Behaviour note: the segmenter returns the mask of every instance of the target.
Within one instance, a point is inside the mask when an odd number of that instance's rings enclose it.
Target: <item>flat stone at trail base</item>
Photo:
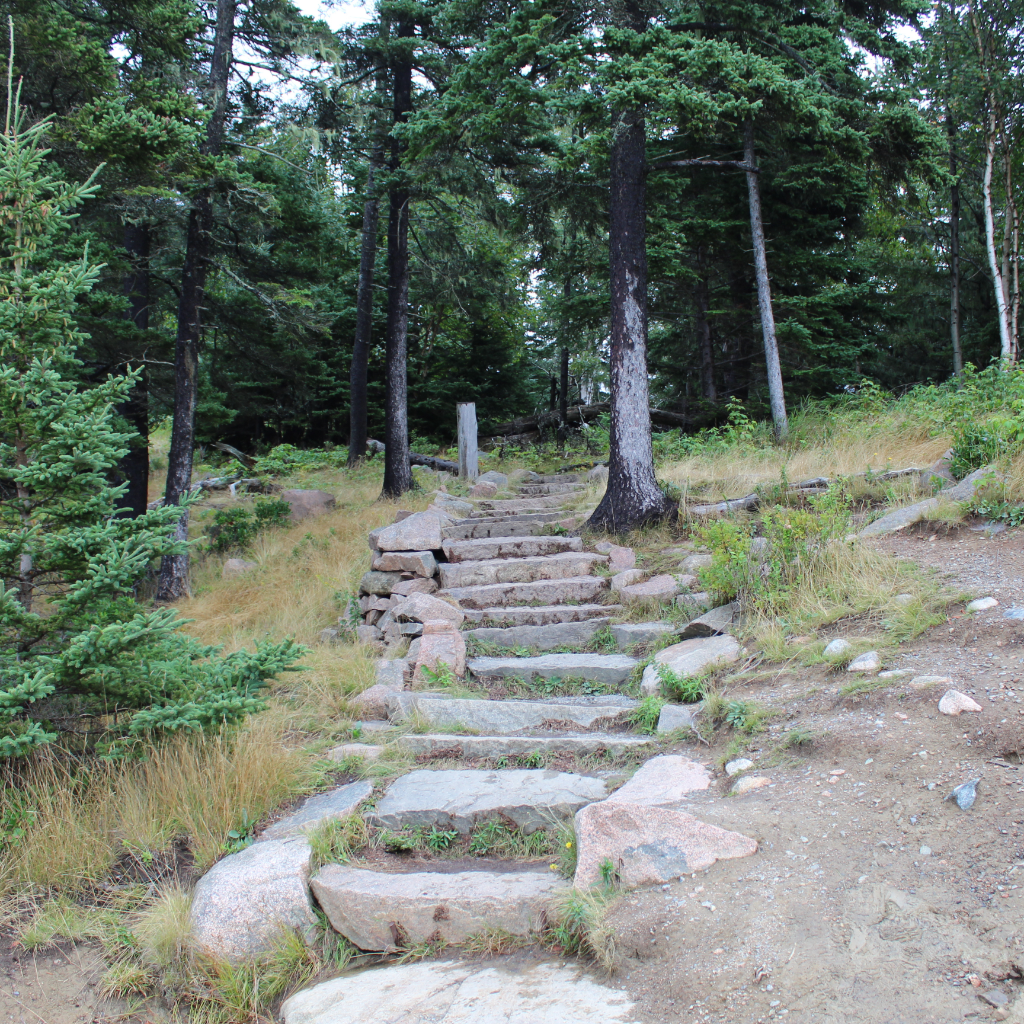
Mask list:
[[[611,632],[618,648],[623,650],[637,643],[647,643],[674,632],[677,627],[671,623],[661,622],[650,622],[646,623],[624,623],[612,625]]]
[[[857,673],[873,673],[878,671],[881,666],[881,659],[878,653],[874,651],[870,651],[858,656],[849,663],[846,668],[846,672]]]
[[[238,558],[231,558],[226,560],[222,568],[222,578],[229,579],[238,577],[258,568],[258,563]]]
[[[479,628],[467,631],[466,636],[483,642],[496,644],[505,647],[523,647],[541,650],[586,645],[595,634],[609,624],[611,618],[605,617],[588,619],[581,622],[557,623],[548,625],[501,628]]]
[[[256,842],[240,852],[225,857],[211,868],[195,885],[190,914],[191,935],[194,946],[209,957],[234,962],[268,952],[285,931],[296,929],[310,936],[317,926],[308,891],[310,848],[304,838]]]
[[[992,597],[984,597],[970,602],[966,607],[966,612],[980,612],[989,610],[998,606],[998,600]]]
[[[609,802],[624,803],[639,806],[677,806],[691,793],[707,790],[710,785],[710,773],[703,765],[680,755],[660,755],[649,760],[621,787],[609,797]]]
[[[735,783],[730,792],[735,796],[741,796],[745,794],[771,785],[771,778],[760,776],[751,776],[747,775],[740,779]]]
[[[374,560],[372,566],[373,570],[388,571],[413,572],[422,577],[428,578],[433,576],[437,570],[437,563],[431,551],[414,551],[402,552],[386,551],[380,553]]]
[[[417,593],[411,595],[395,610],[396,618],[401,621],[412,621],[425,622],[431,620],[446,620],[451,622],[457,627],[461,626],[465,618],[461,609],[445,600],[428,594]]]
[[[334,509],[336,504],[335,496],[328,492],[317,490],[304,490],[295,489],[282,491],[279,499],[286,501],[291,507],[289,520],[293,523],[297,523],[311,516],[325,513]]]
[[[311,881],[311,888],[332,927],[360,950],[379,952],[409,948],[440,938],[455,946],[488,928],[499,928],[513,935],[526,936],[543,928],[546,908],[553,896],[568,888],[568,884],[554,873],[533,871],[494,873],[487,871],[383,873],[329,863]]]
[[[827,644],[823,651],[823,655],[827,658],[839,658],[845,655],[852,647],[851,642],[844,638],[835,638]]]
[[[393,782],[370,816],[374,823],[390,828],[437,826],[467,833],[479,822],[492,818],[508,819],[528,833],[549,826],[552,820],[569,818],[585,804],[606,798],[606,787],[602,780],[574,774],[538,769],[413,771]]]
[[[658,734],[672,732],[681,729],[691,730],[694,726],[693,708],[677,705],[667,704],[662,707],[657,724],[657,730]]]
[[[384,747],[372,744],[356,743],[342,744],[329,750],[326,756],[333,761],[340,762],[352,757],[361,757],[368,761],[378,760],[384,751]]]
[[[397,742],[401,748],[415,755],[430,754],[437,750],[452,751],[451,756],[470,758],[486,758],[550,752],[568,752],[578,755],[594,754],[603,750],[614,755],[642,749],[653,744],[654,740],[650,737],[616,733],[611,734],[593,733],[579,735],[503,736],[458,735],[437,733],[433,734],[410,734],[399,738]]]
[[[662,681],[659,671],[660,666],[683,678],[696,676],[716,666],[735,662],[739,656],[739,645],[737,640],[729,634],[705,639],[691,639],[668,647],[657,653],[653,661],[644,671],[640,687],[645,695],[660,693]]]
[[[950,716],[958,716],[963,712],[980,712],[983,707],[970,697],[958,691],[951,689],[946,692],[940,700],[938,706],[940,713]]]
[[[579,967],[561,961],[508,968],[475,962],[432,962],[389,966],[331,980],[292,995],[281,1008],[285,1024],[637,1024],[632,1002],[625,993],[595,982]]]
[[[469,670],[475,677],[486,676],[504,678],[514,677],[528,682],[536,678],[551,679],[579,678],[608,685],[620,685],[627,680],[637,664],[636,659],[623,655],[571,654],[553,654],[528,658],[477,658],[469,660]]]
[[[376,547],[382,551],[429,551],[440,549],[442,541],[442,523],[437,514],[427,511],[414,514],[376,533]]]
[[[553,699],[532,701],[519,700],[503,701],[463,699],[423,693],[402,692],[392,694],[389,703],[391,718],[398,723],[413,715],[421,716],[437,729],[452,728],[470,728],[489,734],[508,734],[530,729],[551,728],[567,731],[604,727],[623,722],[638,702],[624,697],[599,697],[585,702]]]
[[[596,618],[604,618],[621,612],[621,605],[582,604],[578,605],[512,606],[475,609],[463,609],[467,623],[486,623],[488,628],[502,628],[531,625],[537,626],[573,622],[580,622]]]
[[[757,843],[750,838],[701,821],[689,814],[673,808],[633,804],[609,800],[585,806],[575,815],[578,857],[575,884],[577,888],[588,888],[602,881],[602,863],[611,861],[620,884],[627,888],[670,881],[682,875],[707,868],[719,860],[750,856],[757,851]]]
[[[370,781],[358,781],[341,786],[334,790],[309,797],[293,813],[269,826],[262,834],[259,841],[280,839],[310,832],[323,821],[347,817],[354,812],[358,804],[369,797],[374,787]]]
[[[745,758],[740,758],[728,762],[725,766],[725,771],[727,775],[731,777],[752,767],[754,763],[750,760]]]
[[[695,577],[678,577],[666,574],[662,574],[654,577],[643,583],[637,583],[621,588],[620,592],[623,598],[636,600],[645,599],[665,601],[669,601],[695,581]]]

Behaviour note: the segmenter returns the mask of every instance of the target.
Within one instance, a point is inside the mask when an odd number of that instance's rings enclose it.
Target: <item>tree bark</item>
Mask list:
[[[193,462],[195,415],[197,400],[199,347],[202,333],[202,312],[212,246],[213,209],[213,181],[199,190],[189,215],[181,293],[178,309],[175,360],[175,401],[165,494],[165,504],[179,504],[190,493]],[[203,156],[216,157],[222,150],[227,116],[228,84],[232,60],[236,0],[217,0],[217,13],[210,73],[211,113],[207,128],[207,136],[200,148]],[[163,556],[156,596],[158,600],[173,601],[187,595],[189,555],[185,553]],[[176,540],[187,541],[189,514],[185,508],[176,526]]]
[[[386,393],[385,464],[382,498],[396,498],[411,489],[412,483],[409,455],[407,389],[408,300],[409,278],[408,236],[410,195],[406,184],[393,183],[389,192],[387,314],[386,339]],[[412,107],[412,65],[410,56],[401,53],[392,62],[394,125],[406,122]],[[389,168],[394,173],[400,170],[404,146],[397,137],[392,137]],[[402,23],[397,28],[397,38],[410,38],[413,34],[412,24]]]
[[[623,532],[675,515],[675,506],[658,486],[654,466],[646,352],[647,340],[647,273],[645,192],[646,156],[644,115],[638,108],[618,113],[611,149],[610,174],[610,363],[611,409],[609,474],[606,492],[588,523],[593,528]]]
[[[557,436],[557,443],[563,450],[567,439],[568,426],[567,417],[569,374],[569,350],[566,346],[561,351],[559,392],[558,399],[559,421]]]
[[[998,258],[996,252],[992,184],[997,136],[996,116],[993,111],[989,113],[985,144],[986,155],[983,182],[983,201],[986,247],[990,271],[992,275],[998,321],[1002,360],[1007,364],[1012,364],[1014,355],[1009,332],[1009,320],[1006,300]]]
[[[119,472],[128,487],[117,515],[126,518],[138,518],[146,513],[148,504],[149,462],[149,409],[147,372],[145,360],[141,359],[141,375],[119,410],[136,431],[137,437],[129,441],[130,448],[118,463]],[[124,292],[130,303],[123,316],[136,328],[144,332],[149,326],[150,288],[149,262],[151,243],[149,226],[146,222],[135,223],[127,222],[124,231],[124,246],[129,258],[131,268],[124,281]]]
[[[695,286],[695,293],[698,316],[698,334],[701,363],[701,373],[702,393],[705,400],[712,404],[717,402],[717,390],[715,382],[715,371],[712,332],[709,317],[710,307],[708,282],[703,259],[703,246],[698,246],[698,279]]]
[[[960,193],[957,175],[957,156],[955,136],[955,125],[951,114],[947,109],[946,118],[946,125],[949,144],[949,166],[952,179],[950,198],[950,329],[954,374],[961,377],[963,370],[962,345],[961,341],[960,264]]]
[[[753,122],[748,119],[745,124],[744,137],[744,151],[748,189],[749,208],[754,255],[758,302],[764,345],[770,401],[776,441],[781,444],[788,437],[788,425],[781,369],[772,305],[762,218],[753,128]]]
[[[364,203],[359,274],[357,290],[356,324],[350,375],[350,421],[348,466],[353,467],[365,457],[368,432],[368,407],[367,384],[369,355],[372,331],[374,270],[376,255],[379,218],[379,200],[375,190],[375,178],[382,164],[383,155],[382,146],[376,145],[371,156],[366,183],[366,199]]]

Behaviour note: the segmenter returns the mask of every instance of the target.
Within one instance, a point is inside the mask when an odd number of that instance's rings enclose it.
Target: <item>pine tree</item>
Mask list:
[[[149,612],[134,600],[134,592],[154,558],[181,552],[184,546],[173,537],[180,507],[168,505],[131,520],[116,515],[127,485],[109,483],[131,435],[116,430],[114,409],[126,400],[139,375],[113,376],[89,390],[79,387],[75,349],[86,339],[73,320],[74,301],[91,289],[101,269],[85,253],[74,263],[59,262],[55,253],[79,206],[98,189],[92,178],[82,184],[69,184],[47,168],[46,121],[28,126],[12,104],[9,80],[6,128],[0,142],[0,530],[0,757],[19,756],[56,739],[59,719],[72,700],[77,714],[114,715],[109,739],[223,724],[262,708],[259,692],[271,675],[288,667],[300,649],[290,640],[220,658],[218,648],[206,646],[180,632],[181,621],[168,607]]]

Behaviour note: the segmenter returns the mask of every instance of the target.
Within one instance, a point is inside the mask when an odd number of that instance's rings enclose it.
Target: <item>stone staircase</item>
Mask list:
[[[280,926],[308,931],[314,926],[314,898],[335,930],[366,952],[389,952],[432,944],[457,944],[496,929],[524,938],[543,928],[554,905],[574,884],[552,871],[550,852],[542,860],[482,861],[478,869],[450,871],[438,860],[385,870],[371,863],[327,864],[311,870],[307,833],[321,822],[358,812],[372,828],[446,830],[464,837],[490,822],[516,828],[522,835],[562,828],[576,846],[579,885],[587,887],[609,871],[631,886],[666,882],[729,857],[748,856],[757,849],[752,840],[703,821],[693,813],[711,785],[708,768],[684,756],[658,754],[659,739],[633,728],[639,660],[630,653],[632,646],[683,630],[669,622],[615,623],[625,609],[613,600],[611,563],[634,557],[623,547],[587,552],[582,537],[562,534],[581,522],[561,507],[588,486],[578,475],[534,476],[522,482],[514,498],[437,499],[442,539],[429,551],[405,552],[384,564],[428,565],[427,554],[438,561],[432,577],[394,573],[391,597],[372,596],[367,619],[383,614],[408,624],[409,608],[423,606],[422,637],[413,639],[406,656],[378,662],[378,684],[362,695],[367,716],[362,730],[372,743],[344,745],[339,756],[379,756],[387,742],[424,764],[370,796],[368,782],[354,782],[308,800],[246,850],[223,859],[197,884],[192,913],[194,943],[207,955],[236,960],[264,952]],[[732,661],[739,646],[727,633],[732,611],[719,609],[686,641],[660,651],[659,662],[683,672],[699,672],[713,660]],[[441,634],[455,651],[469,641],[468,676],[476,691],[431,689],[420,673],[421,654]],[[690,708],[666,705],[658,728],[678,742],[691,722]],[[502,759],[535,758],[567,768],[503,767]],[[588,651],[597,632],[608,629],[617,653]],[[630,781],[616,791],[626,765],[650,757]],[[350,1020],[332,999],[325,1022]],[[466,504],[473,511],[456,519],[447,509]],[[450,767],[487,760],[489,767]],[[701,662],[700,644],[714,647]],[[434,621],[439,608],[452,622]]]

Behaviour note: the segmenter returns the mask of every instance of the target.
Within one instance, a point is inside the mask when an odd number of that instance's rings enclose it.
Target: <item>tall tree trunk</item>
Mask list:
[[[559,392],[558,398],[559,408],[559,421],[557,435],[557,444],[564,449],[567,440],[568,424],[567,420],[568,406],[569,366],[569,351],[568,347],[561,348]]]
[[[961,377],[963,370],[962,345],[961,341],[960,264],[960,193],[957,175],[957,155],[955,137],[955,127],[951,113],[947,109],[946,118],[946,125],[949,144],[949,164],[952,181],[950,196],[950,328],[954,374]]]
[[[351,468],[364,458],[366,450],[368,402],[367,389],[368,363],[372,330],[374,269],[376,254],[379,217],[379,201],[376,191],[375,178],[384,158],[381,145],[374,146],[368,169],[362,227],[360,265],[357,292],[356,325],[350,376],[350,420],[348,464]]]
[[[996,303],[1002,360],[1008,364],[1013,362],[1014,355],[1009,332],[1009,321],[1005,290],[996,249],[992,188],[992,184],[997,138],[996,114],[992,111],[989,115],[985,142],[986,154],[983,182],[983,201],[986,247],[990,270],[992,277]]]
[[[770,401],[776,441],[782,444],[788,436],[788,425],[781,369],[772,305],[760,200],[758,175],[754,139],[753,122],[748,119],[745,124],[744,137],[744,155],[748,188],[749,208],[754,255],[758,302],[764,345]]]
[[[698,334],[701,369],[702,394],[706,401],[712,404],[717,403],[717,390],[715,382],[715,371],[712,332],[709,318],[710,306],[708,281],[703,259],[703,246],[698,246],[697,254],[698,270],[698,277],[695,287],[695,294],[698,318]]]
[[[147,370],[144,358],[140,366],[142,375],[132,389],[119,411],[135,429],[137,436],[129,442],[129,449],[119,462],[119,473],[129,486],[118,514],[126,518],[136,518],[146,514],[148,503],[149,465],[149,411]],[[136,328],[144,332],[149,326],[150,288],[149,262],[151,243],[149,226],[145,221],[138,223],[125,223],[124,244],[131,268],[124,281],[124,292],[129,302],[124,317]]]
[[[409,459],[407,396],[407,361],[409,262],[408,254],[409,192],[405,184],[393,184],[389,194],[387,317],[386,336],[386,437],[385,464],[382,498],[397,498],[412,487],[412,477]],[[412,57],[401,54],[392,63],[394,125],[405,123],[412,108]],[[390,170],[399,172],[404,146],[396,136],[391,141]],[[403,23],[398,26],[397,37],[406,39],[413,35],[413,25]]]
[[[189,214],[181,292],[178,309],[175,359],[175,401],[165,494],[166,504],[179,504],[190,493],[193,462],[194,434],[198,379],[198,360],[202,329],[201,318],[212,247],[213,207],[213,185],[210,181],[196,196]],[[228,84],[232,60],[234,25],[237,0],[217,0],[217,12],[210,72],[211,113],[207,127],[207,136],[201,147],[202,155],[217,157],[222,150],[227,116]],[[171,601],[187,595],[189,555],[185,553],[163,556],[156,596],[158,600]],[[189,514],[185,508],[176,526],[176,540],[187,541]]]
[[[645,192],[646,157],[644,116],[640,110],[632,109],[618,114],[611,149],[610,172],[610,359],[611,413],[609,474],[606,492],[588,523],[591,527],[623,532],[674,515],[675,507],[657,485],[654,467],[646,353],[647,339],[647,270]]]

